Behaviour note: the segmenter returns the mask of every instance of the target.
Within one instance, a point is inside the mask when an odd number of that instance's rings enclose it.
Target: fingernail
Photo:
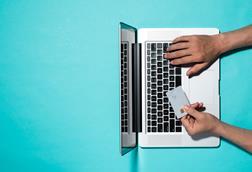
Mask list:
[[[166,54],[163,54],[163,58],[166,58]]]
[[[171,64],[174,65],[174,61],[170,61]]]

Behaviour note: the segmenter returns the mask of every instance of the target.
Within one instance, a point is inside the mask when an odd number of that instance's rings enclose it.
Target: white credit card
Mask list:
[[[184,112],[183,107],[186,105],[190,105],[190,103],[185,93],[182,88],[182,86],[180,86],[175,88],[174,89],[167,92],[166,95],[167,95],[169,100],[171,104],[173,109],[174,109],[175,115],[178,117],[176,118],[180,118],[186,115],[188,113]]]

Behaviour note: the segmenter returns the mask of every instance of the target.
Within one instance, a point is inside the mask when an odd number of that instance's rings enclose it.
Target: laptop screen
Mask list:
[[[134,74],[135,72],[134,67],[134,63],[136,55],[137,30],[135,28],[123,23],[120,23],[120,41],[119,39],[120,49],[120,141],[121,155],[125,154],[137,146],[137,133],[136,118],[135,97],[135,88],[134,90],[135,85],[134,81],[135,79]]]

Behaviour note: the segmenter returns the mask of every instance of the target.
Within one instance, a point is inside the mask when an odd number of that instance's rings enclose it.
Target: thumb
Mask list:
[[[190,126],[188,119],[187,121],[186,116],[185,116],[181,118],[181,121],[184,126],[186,129],[190,127],[189,124]]]
[[[196,109],[195,111],[195,108],[190,106],[186,106],[183,108],[185,111],[186,112],[190,115],[194,117],[196,119],[200,118],[199,117],[199,113]]]
[[[189,69],[186,74],[188,75],[186,76],[191,76],[197,74],[199,71],[200,73],[200,69],[201,70],[208,64],[204,63],[199,63],[201,64],[196,64]]]

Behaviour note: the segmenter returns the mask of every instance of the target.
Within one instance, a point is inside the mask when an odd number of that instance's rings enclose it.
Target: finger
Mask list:
[[[199,113],[196,109],[195,111],[195,108],[189,106],[185,106],[183,109],[190,115],[196,119],[200,118],[199,117]]]
[[[189,69],[186,74],[188,75],[186,76],[192,76],[196,74],[202,70],[202,69],[206,67],[207,63],[199,63],[201,64],[196,64]]]
[[[190,36],[181,36],[179,37],[178,37],[172,41],[172,44],[174,44],[178,42],[188,41],[187,42],[190,40]]]
[[[165,54],[165,57],[169,59],[174,59],[182,57],[191,55],[191,51],[190,51],[187,49],[183,49],[181,50],[176,51],[172,52],[169,52]]]
[[[187,118],[186,120],[187,116],[185,116],[181,118],[181,121],[183,125],[186,129],[190,127],[189,125],[190,125],[188,120]]]
[[[171,63],[171,64],[176,65],[181,65],[193,63],[197,62],[198,61],[194,58],[192,57],[194,56],[189,55],[187,56],[186,56],[172,60]]]
[[[194,108],[196,108],[200,106],[200,104],[201,103],[197,102],[190,105],[190,106]]]
[[[201,102],[202,103],[197,102],[190,105],[190,106],[198,110],[199,109],[203,107],[203,103]]]
[[[179,42],[175,44],[171,44],[170,48],[169,46],[167,50],[168,52],[182,49],[185,49],[189,47],[189,44],[186,42]]]
[[[194,124],[195,120],[192,116],[189,120],[189,122],[192,126]]]

